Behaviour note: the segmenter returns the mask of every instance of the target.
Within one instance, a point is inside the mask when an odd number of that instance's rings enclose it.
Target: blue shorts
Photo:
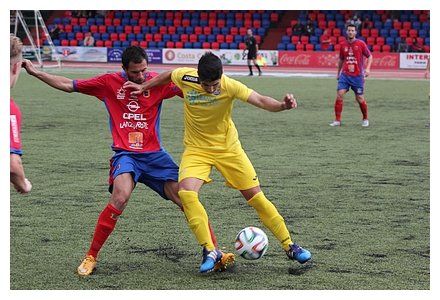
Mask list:
[[[351,88],[357,96],[358,95],[363,95],[364,93],[364,77],[363,75],[357,76],[350,76],[343,73],[341,73],[340,77],[339,77],[337,89],[338,91],[343,89],[348,91]]]
[[[178,167],[169,154],[166,151],[162,150],[157,152],[141,153],[137,153],[125,151],[118,151],[110,160],[109,185],[109,192],[111,193],[113,189],[113,180],[119,175],[125,173],[131,173],[135,184],[138,182],[145,184],[165,199],[170,199],[165,195],[164,186],[167,181],[178,181]]]

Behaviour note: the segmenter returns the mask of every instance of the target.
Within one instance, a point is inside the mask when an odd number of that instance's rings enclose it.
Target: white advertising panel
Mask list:
[[[63,61],[88,62],[107,62],[107,47],[81,47],[57,46],[52,54],[52,60],[56,60],[59,57]]]
[[[428,60],[431,54],[427,53],[400,53],[400,68],[403,69],[426,69]]]

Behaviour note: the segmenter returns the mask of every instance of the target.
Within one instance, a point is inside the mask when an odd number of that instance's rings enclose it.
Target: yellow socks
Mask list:
[[[289,232],[282,217],[278,212],[276,208],[265,196],[263,192],[259,192],[251,198],[247,203],[254,208],[257,212],[260,218],[263,223],[274,235],[280,242],[284,250],[289,250],[289,245],[293,243],[290,236]]]
[[[178,192],[178,193],[183,205],[185,215],[187,219],[189,226],[196,238],[199,244],[204,247],[209,251],[215,250],[210,234],[208,223],[208,217],[206,212],[203,206],[200,202],[198,198],[198,193],[191,191],[182,190]]]

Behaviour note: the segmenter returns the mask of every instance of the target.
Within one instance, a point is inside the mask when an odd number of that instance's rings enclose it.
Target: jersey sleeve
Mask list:
[[[182,77],[183,77],[185,73],[188,68],[176,68],[176,69],[172,71],[171,78],[172,82],[179,88],[182,89],[183,85]]]
[[[107,79],[107,74],[88,79],[77,79],[73,81],[74,89],[74,91],[92,96],[94,96],[102,100],[105,94],[105,90],[108,88]]]
[[[183,94],[182,90],[178,87],[172,82],[171,82],[165,86],[164,87],[162,90],[162,99],[167,99],[171,98],[175,96],[180,96],[178,97],[183,98]]]
[[[13,154],[22,155],[21,131],[21,115],[19,110],[16,106],[11,103],[10,120],[10,154]]]
[[[226,75],[222,75],[226,78],[225,79],[226,88],[231,99],[238,99],[246,103],[248,99],[253,90],[249,88],[245,85],[242,83],[238,81],[228,77]]]
[[[367,45],[363,42],[362,45],[362,53],[365,57],[369,58],[367,57],[370,57],[371,53],[370,50],[369,50]]]

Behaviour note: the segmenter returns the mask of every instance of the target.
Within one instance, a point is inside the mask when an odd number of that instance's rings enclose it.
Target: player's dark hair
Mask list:
[[[223,72],[222,63],[219,57],[218,57],[211,52],[206,52],[200,59],[198,63],[198,74],[200,82],[210,82],[215,81],[221,78]]]
[[[122,64],[125,69],[127,69],[129,65],[130,62],[136,63],[136,64],[140,63],[144,60],[148,62],[146,53],[144,49],[138,46],[129,46],[123,51],[122,56]]]
[[[349,24],[347,25],[346,26],[346,30],[350,27],[354,27],[357,32],[357,26],[353,24]]]

